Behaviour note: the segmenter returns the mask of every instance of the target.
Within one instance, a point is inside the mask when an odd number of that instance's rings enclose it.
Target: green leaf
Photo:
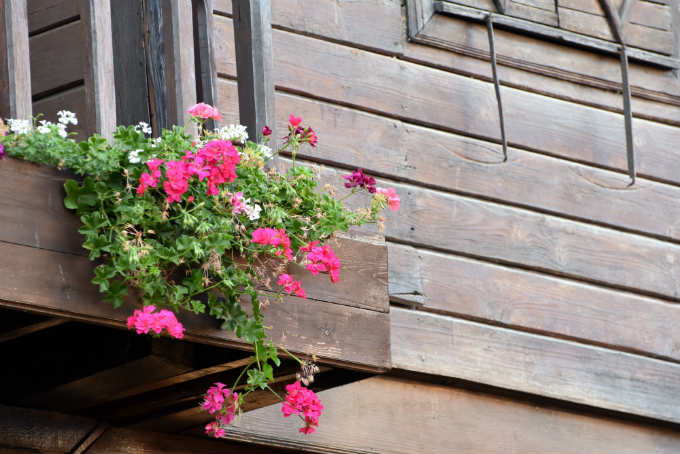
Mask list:
[[[120,307],[123,303],[123,299],[127,294],[128,288],[123,282],[119,281],[113,281],[110,286],[108,293],[104,299],[106,301],[111,302],[116,309]]]

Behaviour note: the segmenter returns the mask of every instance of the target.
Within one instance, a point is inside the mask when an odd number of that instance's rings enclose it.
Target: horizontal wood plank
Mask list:
[[[345,453],[431,453],[454,452],[520,453],[527,452],[543,453],[674,452],[680,449],[680,438],[678,431],[590,415],[581,415],[568,411],[536,405],[529,402],[500,397],[451,387],[389,377],[374,377],[318,393],[325,407],[318,430],[311,437],[298,433],[298,426],[292,421],[282,418],[279,404],[248,412],[227,431],[229,439],[256,442],[314,452]]]
[[[397,0],[364,0],[360,2],[339,2],[332,0],[276,0],[271,5],[272,21],[273,25],[329,38],[335,40],[353,43],[360,47],[377,49],[383,52],[400,53],[403,49],[404,38],[401,2]],[[213,5],[214,11],[222,15],[232,15],[232,0],[214,0]],[[305,15],[299,12],[305,10]]]
[[[306,123],[313,126],[320,139],[317,148],[301,147],[299,156],[349,167],[363,167],[367,172],[393,176],[398,179],[439,188],[547,211],[680,241],[680,189],[640,178],[632,189],[627,176],[512,148],[507,162],[502,164],[501,145],[448,133],[284,93],[277,92],[278,130],[284,129],[288,113],[300,115]],[[239,118],[232,116],[237,110],[235,82],[220,78],[219,87],[221,111],[237,122]]]
[[[59,87],[67,86],[85,78],[86,65],[86,48],[83,44],[83,38],[86,32],[83,22],[79,20],[32,37],[29,39],[31,68],[31,86],[33,95],[46,93]]]
[[[0,241],[80,255],[88,253],[81,246],[83,237],[78,233],[81,223],[77,216],[63,205],[63,185],[68,174],[57,170],[14,159],[5,159],[0,165],[0,189],[15,195],[0,200]],[[349,235],[341,238],[333,246],[342,264],[339,283],[331,284],[326,275],[315,276],[301,266],[289,265],[289,273],[301,280],[309,298],[384,312],[390,310],[387,294],[387,250],[383,239]],[[20,186],[22,191],[13,191]]]
[[[274,342],[302,355],[317,355],[322,362],[363,370],[380,371],[389,368],[389,314],[293,297],[284,297],[282,302],[269,304],[265,310],[265,325],[272,327],[268,335]],[[133,311],[135,302],[131,299],[122,309],[114,310],[109,303],[103,302],[97,288],[89,283],[93,264],[85,257],[0,242],[0,255],[13,258],[12,262],[0,262],[0,305],[122,328],[128,315]],[[219,323],[210,317],[183,312],[179,317],[187,330],[185,338],[195,342],[241,348],[248,348],[233,333],[219,329]],[[39,287],[34,282],[42,282]]]
[[[680,365],[659,360],[481,324],[444,316],[393,307],[391,313],[391,338],[392,360],[394,368],[458,378],[480,383],[663,420],[678,423],[680,419]]]
[[[57,112],[61,110],[68,110],[76,114],[78,121],[78,125],[69,125],[66,131],[77,133],[75,140],[80,141],[84,139],[95,132],[95,124],[94,119],[87,114],[87,94],[83,85],[80,85],[73,88],[53,94],[53,95],[43,98],[33,103],[33,110],[35,114],[42,114],[41,119],[45,119],[54,123],[58,121]]]
[[[80,14],[80,0],[30,0],[27,2],[28,12],[28,25],[30,34],[34,34],[68,21],[74,20],[78,18]]]
[[[428,68],[387,57],[281,31],[274,31],[276,82],[279,87],[404,119],[456,131],[462,131],[496,141],[500,138],[496,101],[492,84]],[[623,116],[510,88],[502,90],[506,116],[506,126],[510,144],[622,171],[626,169],[625,138]],[[675,159],[674,146],[680,139],[680,129],[643,120],[634,120],[636,146],[646,152],[638,154],[638,174],[680,183],[680,160]],[[228,75],[235,75],[233,55],[222,53],[217,63],[218,71]],[[215,18],[219,41],[230,41],[231,25],[229,19]],[[304,48],[306,58],[301,60],[290,53]],[[355,74],[366,74],[366,78],[356,79]]]
[[[614,291],[460,257],[426,251],[403,245],[391,244],[389,248],[390,258],[390,297],[397,302],[412,304],[421,309],[492,322],[498,324],[607,345],[617,348],[680,361],[680,334],[676,331],[680,320],[680,306],[623,292]]]

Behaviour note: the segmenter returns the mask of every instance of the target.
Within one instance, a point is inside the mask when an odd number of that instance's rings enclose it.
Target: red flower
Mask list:
[[[300,125],[302,118],[300,117],[295,117],[292,113],[289,117],[289,121],[290,125],[294,128]]]
[[[277,284],[283,286],[285,291],[289,294],[295,293],[295,295],[302,298],[306,298],[306,294],[304,290],[301,286],[301,281],[296,281],[288,274],[280,274]]]
[[[285,418],[293,414],[297,414],[304,418],[305,424],[299,431],[306,434],[314,432],[318,426],[318,420],[322,413],[323,407],[319,398],[314,392],[302,386],[298,380],[294,383],[286,386],[287,393],[285,400],[282,404],[282,412]]]
[[[272,130],[267,126],[265,126],[262,128],[262,132],[263,136],[269,136],[272,134]]]

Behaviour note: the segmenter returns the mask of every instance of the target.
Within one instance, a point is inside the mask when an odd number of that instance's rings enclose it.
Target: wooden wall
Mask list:
[[[423,31],[447,45],[436,47],[406,41],[406,7],[400,0],[370,0],[358,2],[276,0],[272,4],[277,125],[281,132],[291,112],[316,129],[321,145],[301,151],[302,159],[325,165],[321,174],[340,188],[343,174],[359,166],[377,177],[380,185],[395,187],[402,200],[400,212],[388,213],[385,234],[388,242],[392,364],[394,369],[446,377],[632,416],[680,424],[680,209],[680,81],[671,71],[638,63],[630,63],[638,181],[628,186],[619,59],[499,30],[496,42],[509,147],[509,161],[502,162],[499,123],[484,26],[436,14]],[[214,26],[220,106],[227,123],[238,120],[235,60],[230,0],[214,1]],[[548,450],[551,434],[545,433],[532,450]],[[630,425],[619,436],[637,438],[642,432]],[[678,450],[678,440],[657,449]],[[496,445],[482,443],[476,449],[489,452]],[[439,410],[425,411],[434,419]]]

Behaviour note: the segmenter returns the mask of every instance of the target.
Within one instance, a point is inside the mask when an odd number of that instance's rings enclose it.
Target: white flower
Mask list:
[[[152,145],[153,147],[157,147],[160,143],[162,141],[162,137],[159,137],[152,139]]]
[[[7,121],[9,125],[11,131],[17,134],[26,134],[31,131],[32,127],[31,123],[27,120],[17,119],[8,119]]]
[[[271,159],[273,156],[273,150],[269,147],[265,145],[261,144],[259,145],[258,146],[258,151],[262,154],[266,161],[267,160]]]
[[[244,143],[248,139],[248,135],[246,126],[240,125],[231,124],[215,131],[215,132],[221,139],[225,140],[229,140],[233,142]]]
[[[260,205],[255,204],[254,206],[248,205],[246,205],[246,213],[251,221],[254,221],[260,218],[260,213],[262,209]]]
[[[132,163],[140,163],[141,161],[141,157],[140,159],[139,154],[144,151],[142,149],[138,149],[129,153],[128,158],[129,162]]]
[[[66,124],[63,124],[59,123],[58,125],[57,123],[58,133],[62,138],[66,138],[68,134],[66,130]]]
[[[51,128],[49,127],[53,126],[53,123],[49,121],[44,120],[40,120],[40,125],[36,128],[39,133],[43,134],[47,134],[51,132]]]
[[[141,132],[147,135],[151,135],[152,133],[152,129],[148,123],[141,121],[135,127],[136,132]]]
[[[64,125],[68,125],[69,123],[75,125],[79,124],[75,113],[66,110],[62,110],[58,112],[57,111],[58,121],[58,122]]]

